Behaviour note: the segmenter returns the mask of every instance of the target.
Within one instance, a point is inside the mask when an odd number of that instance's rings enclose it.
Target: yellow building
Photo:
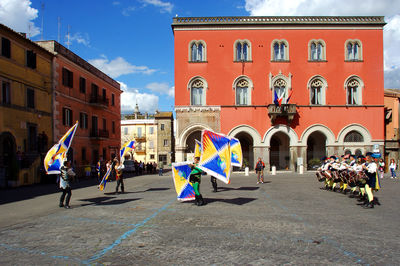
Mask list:
[[[1,24],[0,25],[0,81],[1,85],[0,104],[0,187],[32,184],[40,182],[46,177],[41,175],[42,158],[47,151],[53,138],[52,125],[52,59],[53,55],[24,36]]]

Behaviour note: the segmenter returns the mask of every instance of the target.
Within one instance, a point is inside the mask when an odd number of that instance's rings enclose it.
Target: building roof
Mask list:
[[[34,46],[39,50],[51,56],[52,57],[55,55],[46,49],[42,47],[33,41],[28,38],[27,38],[25,33],[21,33],[17,32],[10,28],[0,23],[0,30],[3,30],[8,32],[14,36],[15,38],[20,40],[21,41]]]
[[[173,113],[171,112],[164,112],[156,111],[156,114],[153,116],[157,119],[161,119],[165,118],[169,119],[173,118]]]
[[[384,96],[389,97],[400,97],[400,89],[384,89]]]
[[[103,80],[110,84],[114,87],[119,89],[120,91],[120,84],[116,81],[100,70],[98,69],[88,62],[80,57],[70,50],[56,41],[54,40],[50,40],[46,41],[37,41],[36,43],[46,49],[47,49],[54,54],[60,54],[65,57],[69,60],[74,63]]]
[[[279,25],[292,26],[296,25],[311,26],[309,25],[318,26],[347,26],[351,25],[364,26],[378,26],[382,27],[386,24],[384,20],[384,16],[236,16],[230,16],[226,17],[174,17],[172,25],[173,30],[180,27],[197,26],[240,26],[244,27],[255,26],[274,26]]]

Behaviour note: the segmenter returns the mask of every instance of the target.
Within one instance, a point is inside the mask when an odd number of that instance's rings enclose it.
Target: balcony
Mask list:
[[[142,135],[138,136],[137,134],[133,134],[135,135],[133,136],[135,140],[137,143],[142,142],[146,142],[146,136]]]
[[[275,104],[271,104],[269,105],[268,106],[268,114],[270,117],[272,125],[273,124],[276,118],[279,117],[286,117],[289,125],[290,125],[296,113],[296,104],[283,104],[280,106],[276,106]]]
[[[135,153],[138,155],[146,155],[146,150],[144,149],[135,149]]]
[[[103,139],[109,138],[109,131],[107,130],[100,130],[92,129],[90,132],[90,137],[93,138],[98,139],[105,138]]]
[[[107,98],[103,98],[102,96],[98,95],[90,95],[90,101],[89,99],[90,104],[92,104],[101,107],[108,107],[109,103],[109,99]]]

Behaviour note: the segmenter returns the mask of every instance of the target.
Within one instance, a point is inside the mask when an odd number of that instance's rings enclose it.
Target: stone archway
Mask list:
[[[327,138],[322,132],[318,131],[315,131],[309,135],[307,139],[307,159],[306,163],[309,170],[314,166],[318,164],[309,162],[314,159],[319,161],[322,157],[326,156],[326,146]]]
[[[196,131],[192,131],[194,132],[190,133],[186,140],[185,146],[186,148],[185,152],[188,153],[194,153],[195,147],[195,140],[197,140],[201,142],[201,132],[203,131],[198,130]]]
[[[244,164],[250,168],[250,170],[255,163],[254,158],[254,154],[253,150],[254,144],[253,138],[248,133],[244,132],[237,133],[234,137],[238,139],[240,143],[242,149],[243,159]]]
[[[290,170],[290,140],[288,135],[281,131],[272,135],[270,142],[270,164],[271,166],[275,166],[277,170]]]

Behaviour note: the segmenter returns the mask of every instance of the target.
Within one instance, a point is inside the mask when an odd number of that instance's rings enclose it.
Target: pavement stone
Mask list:
[[[59,193],[47,184],[49,194],[36,192],[44,188],[33,186],[25,190],[0,191],[4,194],[24,191],[25,195],[13,195],[14,199],[0,205],[0,265],[221,265],[274,265],[278,264],[297,265],[400,265],[400,215],[398,206],[400,181],[386,178],[381,180],[383,188],[377,194],[382,205],[371,209],[363,209],[356,200],[339,193],[321,190],[313,172],[302,175],[291,173],[280,173],[274,176],[267,176],[264,184],[257,184],[254,172],[247,176],[242,173],[233,173],[229,186],[218,181],[219,191],[213,194],[209,176],[202,177],[201,191],[208,205],[199,207],[190,202],[177,202],[171,175],[147,175],[125,178],[125,194],[114,194],[115,182],[108,183],[104,193],[99,191],[95,185],[81,186],[72,190],[71,209],[58,208]]]

